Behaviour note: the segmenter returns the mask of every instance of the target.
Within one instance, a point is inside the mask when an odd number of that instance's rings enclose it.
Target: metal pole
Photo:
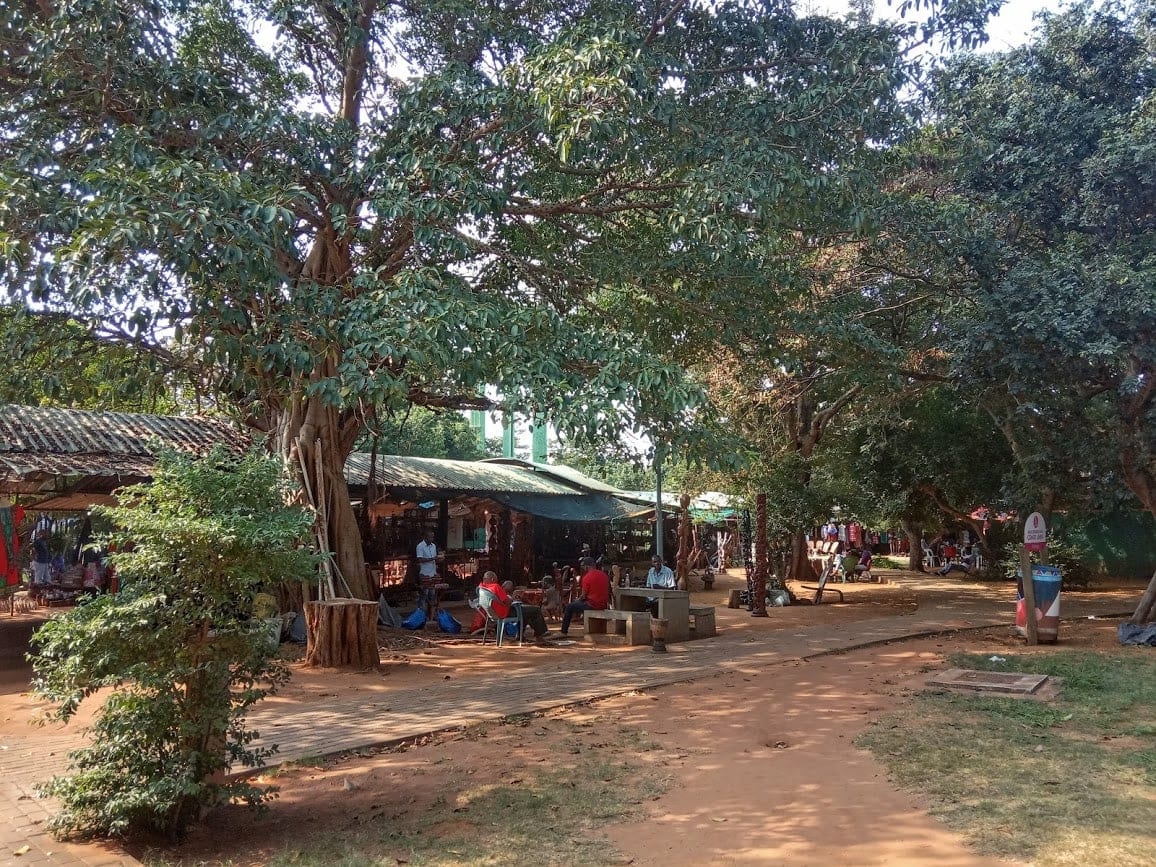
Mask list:
[[[656,496],[655,511],[655,552],[658,557],[663,558],[663,504],[662,499],[663,465],[663,453],[660,445],[655,447]]]

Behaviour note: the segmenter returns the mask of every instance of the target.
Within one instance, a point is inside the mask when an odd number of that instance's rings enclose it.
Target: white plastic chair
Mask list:
[[[493,605],[496,600],[495,595],[490,591],[479,588],[478,593],[478,609],[482,611],[486,618],[486,623],[483,629],[483,646],[486,642],[489,626],[493,623],[496,627],[496,646],[502,646],[505,635],[505,624],[510,623],[516,623],[519,646],[523,644],[524,631],[525,627],[521,606],[515,603],[511,603],[508,615],[504,617],[499,617],[494,610]]]
[[[924,564],[926,568],[934,569],[940,566],[939,559],[931,548],[927,546],[923,546]]]

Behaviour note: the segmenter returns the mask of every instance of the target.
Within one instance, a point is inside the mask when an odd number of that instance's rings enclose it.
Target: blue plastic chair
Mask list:
[[[483,631],[483,646],[486,642],[488,630],[492,622],[496,627],[496,645],[501,647],[506,633],[505,628],[507,623],[517,623],[517,634],[520,647],[523,643],[524,632],[525,626],[521,606],[512,602],[507,617],[499,617],[492,606],[497,600],[494,594],[486,589],[478,588],[478,609],[482,611],[487,619]]]

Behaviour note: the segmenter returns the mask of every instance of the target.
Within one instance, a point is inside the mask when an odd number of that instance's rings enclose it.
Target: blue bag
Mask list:
[[[509,637],[516,638],[518,634],[518,624],[515,620],[506,622],[504,627],[506,636]]]
[[[406,629],[415,630],[421,629],[425,626],[427,619],[424,609],[419,607],[407,618],[401,622],[401,626]]]
[[[460,634],[463,630],[463,625],[452,616],[448,611],[439,608],[436,614],[438,625],[442,632],[449,634]]]

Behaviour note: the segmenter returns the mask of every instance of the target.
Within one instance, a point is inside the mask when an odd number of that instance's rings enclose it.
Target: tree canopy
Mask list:
[[[912,28],[797,14],[790,4],[590,1],[471,6],[449,0],[413,6],[358,0],[333,2],[152,0],[131,6],[98,2],[18,5],[0,39],[0,240],[7,291],[34,311],[65,313],[101,338],[149,352],[225,396],[310,481],[305,490],[326,503],[341,568],[355,576],[363,572],[340,469],[365,420],[384,408],[488,405],[478,386],[493,385],[509,405],[546,415],[563,430],[587,436],[633,426],[672,441],[693,436],[701,390],[679,363],[704,312],[717,324],[741,319],[755,288],[771,304],[777,283],[764,275],[790,265],[799,237],[829,223],[864,226],[869,217],[858,163],[871,160],[905,117],[897,95],[907,73],[901,45]]]

